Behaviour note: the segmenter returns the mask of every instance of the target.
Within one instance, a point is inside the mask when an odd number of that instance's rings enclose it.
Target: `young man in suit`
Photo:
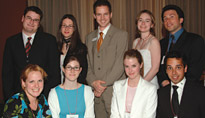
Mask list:
[[[170,51],[178,51],[186,55],[187,59],[188,57],[187,63],[188,67],[186,76],[194,82],[198,83],[200,82],[200,78],[202,74],[203,68],[205,64],[205,46],[204,41],[202,37],[196,34],[187,32],[183,27],[184,19],[184,14],[183,12],[178,6],[174,5],[168,5],[163,8],[161,17],[165,28],[169,33],[165,38],[160,41],[161,49],[161,63],[159,71],[157,75],[159,84],[163,87],[169,84],[170,84],[170,82],[166,74],[164,66],[164,59],[166,54]]]
[[[122,79],[125,79],[125,77],[123,65],[123,55],[126,50],[127,50],[128,46],[128,33],[115,27],[110,23],[112,16],[111,6],[109,2],[106,0],[97,0],[94,4],[93,8],[94,10],[94,16],[99,26],[97,27],[99,28],[94,31],[88,34],[86,38],[86,44],[88,48],[88,68],[87,79],[86,79],[89,85],[93,87],[95,96],[95,112],[96,118],[108,118],[110,117],[111,109],[111,105],[112,91],[113,91],[112,87],[115,81]]]
[[[50,88],[54,87],[60,83],[60,68],[59,53],[57,47],[56,38],[53,36],[47,33],[38,30],[43,14],[41,10],[38,7],[34,6],[29,6],[24,10],[24,14],[21,19],[23,26],[22,32],[8,38],[6,42],[4,51],[3,60],[2,75],[3,87],[4,99],[6,100],[14,94],[20,91],[21,91],[20,79],[20,75],[22,70],[26,65],[31,64],[37,64],[40,66],[47,72],[48,76],[47,80],[45,83],[44,90],[44,94],[47,98],[47,96],[50,90]]]
[[[158,92],[158,101],[157,114],[157,118],[205,118],[205,111],[204,113],[205,107],[205,89],[204,87],[192,82],[190,78],[186,76],[185,78],[185,73],[189,71],[186,70],[190,67],[188,66],[187,66],[185,58],[181,55],[181,53],[175,51],[168,53],[168,54],[165,59],[165,62],[166,72],[168,76],[171,81],[171,84],[159,89]]]

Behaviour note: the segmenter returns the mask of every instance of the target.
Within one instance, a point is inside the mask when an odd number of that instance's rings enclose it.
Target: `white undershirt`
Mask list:
[[[186,81],[186,80],[185,76],[182,80],[183,81],[178,82],[180,83],[174,84],[175,83],[171,82],[171,87],[170,97],[172,98],[173,91],[173,87],[172,86],[174,85],[178,86],[177,93],[178,91],[178,97],[179,103],[180,105],[182,95],[183,93],[184,86]],[[171,99],[170,98],[170,100],[171,100]]]
[[[103,33],[103,41],[111,25],[110,23],[103,31],[100,30],[98,26],[98,38],[97,38],[98,40],[100,36],[100,32],[104,32]]]
[[[31,36],[27,36],[26,34],[22,32],[23,39],[24,45],[26,48],[26,44],[28,40],[28,37],[32,37],[32,40],[31,38],[30,42],[32,46],[34,39],[36,33],[32,34]]]

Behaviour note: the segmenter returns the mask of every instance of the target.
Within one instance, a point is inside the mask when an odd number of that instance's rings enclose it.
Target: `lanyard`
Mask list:
[[[64,89],[64,93],[66,97],[66,100],[68,107],[69,114],[76,114],[77,108],[77,100],[78,92],[78,88],[77,88],[76,101],[75,109],[75,113],[71,113],[70,110],[68,102],[68,99],[66,93],[65,87],[63,87]]]

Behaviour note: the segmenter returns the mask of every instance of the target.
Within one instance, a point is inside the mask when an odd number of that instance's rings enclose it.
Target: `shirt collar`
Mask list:
[[[174,43],[176,43],[176,42],[184,30],[182,27],[181,29],[174,34],[175,39],[174,37]],[[171,35],[173,34],[169,34],[169,40],[171,43]]]
[[[98,26],[98,39],[100,37],[99,33],[101,32],[103,32],[103,40],[105,36],[111,25],[111,23],[102,31],[100,30]]]
[[[176,86],[177,86],[181,89],[183,90],[186,80],[185,76],[182,80],[183,81],[178,82],[180,83],[175,84],[172,82],[171,81],[171,86],[175,85]]]
[[[33,41],[36,33],[35,33],[30,36],[29,36],[22,32],[24,43],[27,42],[27,38],[29,37],[33,37],[32,38],[30,41],[31,45]]]

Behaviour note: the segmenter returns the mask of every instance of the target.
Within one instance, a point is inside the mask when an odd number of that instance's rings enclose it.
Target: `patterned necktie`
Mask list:
[[[103,32],[100,32],[100,38],[98,39],[97,46],[97,50],[99,53],[100,47],[102,45],[103,39]]]
[[[28,57],[30,49],[31,49],[31,45],[30,40],[33,38],[31,37],[26,38],[28,39],[27,43],[26,44],[26,49],[25,47],[26,51],[26,56]]]
[[[177,93],[178,86],[172,86],[174,91],[173,90],[172,99],[172,104],[173,110],[175,117],[178,113],[179,109],[179,104],[178,95],[178,91]]]
[[[172,48],[173,48],[174,44],[174,39],[175,39],[174,35],[169,36],[171,37],[171,42],[169,50],[170,52]]]

